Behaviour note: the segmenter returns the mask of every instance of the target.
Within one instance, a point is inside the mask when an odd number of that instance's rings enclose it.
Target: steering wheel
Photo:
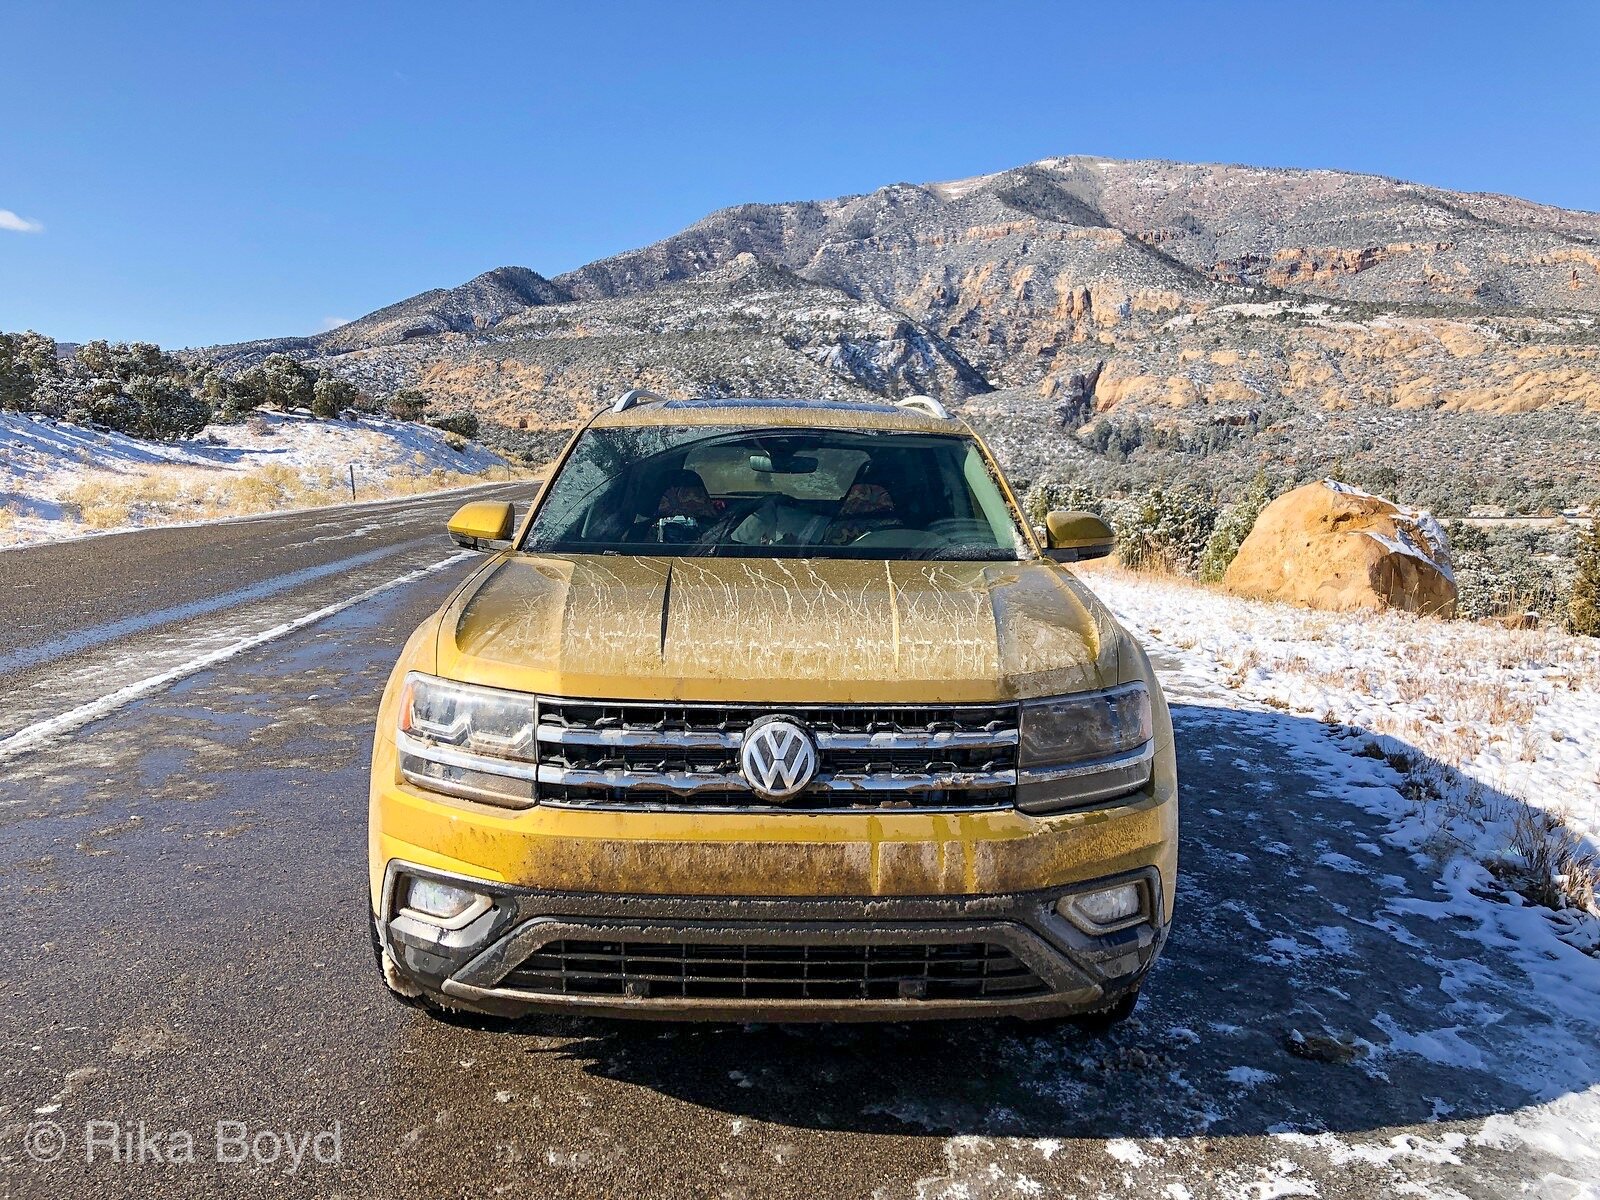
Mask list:
[[[837,529],[847,528],[863,519],[853,515],[835,515],[828,523],[822,532],[821,544],[853,544],[867,534],[889,530],[905,529],[906,525],[900,517],[891,514],[888,518],[891,524],[877,524],[849,542],[835,543],[831,541]],[[882,520],[882,517],[874,516],[870,519]]]

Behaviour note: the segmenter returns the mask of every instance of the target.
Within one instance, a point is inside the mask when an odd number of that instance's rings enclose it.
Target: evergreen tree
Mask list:
[[[429,403],[428,399],[424,393],[416,389],[400,389],[387,402],[386,408],[388,415],[398,420],[415,421],[422,419]]]
[[[311,410],[315,416],[325,418],[337,417],[354,402],[358,390],[350,383],[329,374],[321,374],[314,383]]]
[[[314,372],[286,354],[275,354],[267,357],[260,366],[264,377],[265,401],[282,410],[312,407],[316,376]]]
[[[1262,511],[1273,498],[1271,486],[1264,471],[1258,473],[1243,497],[1224,512],[1207,542],[1199,563],[1199,578],[1212,583],[1221,580]]]
[[[192,386],[187,369],[180,360],[149,343],[114,344],[99,340],[82,345],[77,356],[78,368],[88,376],[75,396],[69,416],[140,437],[167,439],[195,435],[209,422],[212,414],[211,403]]]
[[[480,421],[475,413],[464,409],[451,412],[428,415],[426,424],[447,432],[454,433],[466,438],[476,438],[480,431]]]
[[[1575,558],[1576,572],[1567,606],[1567,627],[1571,633],[1600,638],[1600,519],[1594,519],[1578,541]]]
[[[55,352],[54,340],[30,331],[13,334],[0,333],[0,409],[32,410],[37,407],[37,395],[40,389],[62,374]]]

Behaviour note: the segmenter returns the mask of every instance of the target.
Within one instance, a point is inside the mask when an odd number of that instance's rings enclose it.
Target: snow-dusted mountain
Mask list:
[[[1226,443],[1222,474],[1244,475],[1266,456],[1358,457],[1448,482],[1460,461],[1500,454],[1487,481],[1540,473],[1554,489],[1579,487],[1594,465],[1578,451],[1600,407],[1600,215],[1344,172],[1062,157],[956,182],[890,185],[864,196],[727,208],[664,240],[547,280],[525,268],[498,268],[457,288],[427,292],[315,337],[252,343],[211,352],[239,366],[277,350],[314,360],[379,393],[410,386],[513,426],[565,429],[627,385],[716,394],[898,395],[920,390],[968,407],[1026,475],[1046,476],[1082,455],[1072,432],[1105,417],[1142,415],[1167,429],[1166,440]],[[1251,440],[1264,428],[1287,433],[1283,444]]]

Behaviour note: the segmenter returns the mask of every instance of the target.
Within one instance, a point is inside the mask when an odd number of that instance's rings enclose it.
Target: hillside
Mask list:
[[[342,503],[353,498],[367,500],[442,490],[511,475],[511,468],[499,455],[425,425],[366,416],[324,421],[302,413],[257,413],[244,423],[211,425],[198,437],[168,441],[149,440],[41,416],[7,412],[0,417],[0,549],[154,525],[225,519],[248,514]]]
[[[275,350],[312,360],[379,394],[411,386],[515,428],[565,430],[623,387],[642,384],[679,392],[844,395],[926,392],[966,408],[1023,476],[1125,487],[1185,475],[1226,487],[1266,464],[1309,474],[1337,458],[1349,471],[1391,474],[1409,498],[1453,508],[1486,501],[1513,508],[1593,497],[1600,487],[1600,282],[1600,215],[1350,173],[1063,157],[963,181],[892,185],[858,197],[722,209],[675,236],[547,280],[525,268],[500,268],[457,288],[423,293],[324,334],[212,350],[225,365],[241,367]],[[1095,426],[1117,422],[1116,452],[1105,452]]]

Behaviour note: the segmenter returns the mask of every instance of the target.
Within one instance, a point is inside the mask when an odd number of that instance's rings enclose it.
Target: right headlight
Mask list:
[[[504,807],[525,808],[535,804],[537,772],[537,699],[532,695],[452,681],[413,671],[405,677],[398,707],[398,729],[394,732],[402,777],[420,787]]]
[[[1148,688],[1141,682],[1107,690],[1023,702],[1018,757],[1018,808],[1032,813],[1094,803],[1122,795],[1148,784],[1154,752],[1152,706]]]

